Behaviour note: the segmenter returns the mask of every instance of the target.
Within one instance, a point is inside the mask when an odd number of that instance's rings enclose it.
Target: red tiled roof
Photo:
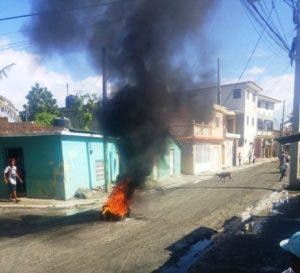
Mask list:
[[[43,126],[28,122],[14,122],[12,123],[8,122],[7,118],[0,118],[0,136],[18,136],[22,135],[47,134],[59,133],[65,129],[63,127]]]

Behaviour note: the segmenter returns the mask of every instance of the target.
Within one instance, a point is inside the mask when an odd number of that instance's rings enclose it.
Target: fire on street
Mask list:
[[[278,175],[275,162],[266,164],[238,171],[233,173],[233,180],[228,180],[224,183],[217,182],[213,179],[183,186],[162,190],[140,191],[136,193],[133,205],[131,209],[131,217],[123,221],[113,222],[104,222],[99,220],[99,211],[84,213],[69,217],[62,220],[48,219],[33,225],[24,221],[27,211],[23,211],[24,215],[16,220],[3,215],[0,219],[1,225],[0,236],[1,248],[0,252],[2,273],[11,272],[17,273],[54,272],[151,272],[177,260],[190,246],[209,234],[221,230],[224,222],[235,216],[239,217],[241,212],[282,187],[282,183],[278,182]]]

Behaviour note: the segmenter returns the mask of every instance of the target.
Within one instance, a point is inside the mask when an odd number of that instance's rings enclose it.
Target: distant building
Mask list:
[[[18,111],[14,106],[9,100],[2,96],[0,96],[0,117],[7,117],[9,122],[16,122],[21,120],[19,116],[19,112]]]
[[[235,133],[236,127],[235,113],[221,106],[215,104],[212,108],[212,112],[208,121],[201,121],[201,116],[199,116],[197,120],[192,120],[188,113],[188,109],[184,109],[171,119],[169,126],[170,132],[181,144],[181,159],[182,173],[189,174],[199,174],[205,171],[215,171],[226,167],[230,167],[237,164],[237,143],[240,136]]]
[[[277,135],[273,125],[274,119],[274,103],[279,103],[282,101],[261,94],[264,90],[255,83],[251,81],[247,81],[244,82],[221,85],[221,105],[235,112],[237,121],[236,132],[242,136],[239,140],[239,149],[242,155],[244,163],[248,161],[248,156],[249,152],[254,153],[258,157],[269,157],[274,156],[274,151],[275,149],[273,140]],[[216,103],[217,97],[217,87],[210,87],[208,88],[199,89],[200,92],[210,100],[210,103]]]
[[[276,156],[278,152],[277,142],[273,142],[274,138],[278,137],[280,133],[279,131],[274,129],[274,125],[273,121],[274,117],[274,107],[275,103],[280,103],[281,101],[269,97],[261,94],[259,94],[257,104],[257,135],[255,139],[255,145],[254,149],[256,157],[269,157]]]

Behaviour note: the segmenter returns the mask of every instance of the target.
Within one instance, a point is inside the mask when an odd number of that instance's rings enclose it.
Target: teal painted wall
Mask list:
[[[108,170],[108,177],[109,183],[114,183],[116,180],[117,176],[119,173],[119,158],[117,149],[116,145],[112,142],[108,142],[107,149]]]
[[[60,140],[59,136],[30,136],[26,137],[14,137],[0,138],[0,162],[2,169],[6,164],[5,148],[21,148],[23,151],[24,163],[24,167],[26,175],[26,184],[27,196],[31,198],[49,198],[64,199],[63,167]],[[0,190],[0,196],[7,196],[7,185],[1,183]]]
[[[156,165],[157,167],[156,174],[153,173],[155,172],[153,169],[151,176],[149,176],[153,179],[157,179],[160,180],[168,177],[171,175],[170,156],[170,152],[172,149],[174,154],[173,161],[173,175],[177,175],[181,174],[181,151],[179,146],[170,138],[168,138],[166,151],[164,155],[160,157],[159,161]]]
[[[103,158],[104,158],[103,145],[103,140],[100,138],[80,136],[62,136],[62,145],[65,179],[65,189],[66,199],[74,197],[75,192],[80,188],[105,188]],[[107,154],[108,168],[107,172],[108,176],[107,186],[115,179],[118,173],[118,156],[114,143],[108,143],[107,148]],[[110,166],[110,162],[112,162],[112,166]]]
[[[26,184],[27,196],[31,198],[52,198],[64,200],[73,197],[78,188],[91,188],[104,187],[103,158],[103,144],[101,138],[90,137],[77,135],[59,135],[55,136],[40,136],[12,137],[0,138],[0,166],[4,169],[6,162],[5,149],[10,148],[21,148],[23,151],[24,163],[24,167],[26,174]],[[119,171],[119,162],[116,147],[111,141],[107,147],[108,155],[108,163],[112,162],[112,166],[108,165],[108,184],[114,181]],[[0,185],[0,197],[8,198],[8,187],[4,183],[2,170],[2,177]]]

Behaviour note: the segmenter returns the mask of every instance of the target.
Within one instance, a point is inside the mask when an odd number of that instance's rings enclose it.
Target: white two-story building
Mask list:
[[[274,130],[273,126],[274,112],[274,104],[281,101],[262,95],[263,89],[252,81],[239,82],[241,83],[226,84],[221,86],[221,105],[235,112],[236,116],[236,133],[240,134],[241,137],[238,144],[238,150],[241,154],[244,162],[248,161],[249,152],[256,155],[256,157],[268,157],[272,156],[272,147],[266,148],[266,146],[272,146],[272,142]],[[207,103],[216,103],[217,99],[217,87],[203,88],[199,93],[207,93],[206,97]]]

